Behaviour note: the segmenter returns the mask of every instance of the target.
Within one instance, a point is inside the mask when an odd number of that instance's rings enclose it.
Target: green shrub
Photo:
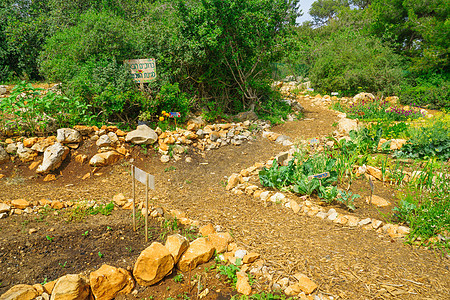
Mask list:
[[[431,119],[427,119],[425,125],[418,127],[412,127],[410,130],[411,137],[405,145],[400,150],[396,152],[396,156],[402,157],[421,158],[427,158],[436,157],[443,160],[448,160],[450,157],[450,115],[446,114],[447,115],[438,115]]]
[[[77,98],[71,99],[51,91],[42,96],[43,89],[39,88],[35,88],[29,83],[23,81],[14,87],[9,97],[0,101],[0,125],[5,128],[10,133],[19,133],[23,132],[27,134],[46,133],[53,131],[58,127],[65,127],[72,126],[78,123],[89,124],[92,118],[88,112],[89,106],[82,102]]]
[[[348,95],[352,96],[357,93],[362,89],[372,92],[378,92],[386,94],[392,94],[398,91],[400,83],[402,79],[401,60],[391,49],[381,43],[376,37],[366,36],[358,31],[348,29],[334,33],[320,45],[313,56],[313,66],[310,72],[310,77],[314,85],[321,90],[331,92],[336,92],[340,91],[342,95]]]
[[[399,98],[401,103],[406,104],[415,104],[421,106],[426,106],[432,109],[446,109],[450,110],[450,75],[443,76],[443,75],[434,74],[426,77],[419,77],[402,87]]]

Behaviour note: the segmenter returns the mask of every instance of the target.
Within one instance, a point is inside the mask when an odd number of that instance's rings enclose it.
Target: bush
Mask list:
[[[181,92],[178,83],[172,84],[166,84],[162,86],[159,92],[156,96],[150,103],[148,107],[147,111],[155,115],[162,111],[173,112],[180,112],[181,117],[179,119],[182,123],[186,120],[189,114],[191,106],[191,100],[188,94]]]
[[[110,121],[128,123],[135,121],[146,98],[137,89],[129,74],[129,69],[122,64],[123,60],[131,57],[135,54],[134,38],[130,23],[106,11],[99,12],[91,10],[80,16],[79,22],[76,26],[68,28],[57,33],[48,40],[41,55],[41,71],[48,79],[63,81],[62,90],[70,97],[80,96],[90,108],[89,113],[99,122],[105,122]]]
[[[450,157],[450,115],[441,116],[435,116],[434,118],[426,120],[425,126],[412,128],[410,133],[411,137],[407,144],[402,147],[400,151],[396,152],[396,156],[404,156],[414,158],[424,158],[437,157],[443,160],[448,160]]]
[[[422,106],[426,106],[432,109],[446,109],[450,110],[450,75],[446,74],[446,75],[433,74],[428,76],[418,77],[402,87],[399,98],[401,103],[406,104],[416,104]]]
[[[391,49],[383,45],[380,40],[374,37],[364,35],[357,31],[345,30],[333,34],[318,47],[317,53],[313,55],[313,66],[310,72],[310,78],[315,86],[324,91],[340,91],[342,95],[353,95],[359,92],[361,88],[369,92],[380,92],[384,94],[392,94],[398,91],[400,83],[402,79],[401,60]]]
[[[78,123],[90,123],[91,118],[87,111],[89,106],[76,99],[70,99],[66,97],[50,91],[44,95],[41,94],[42,89],[33,87],[30,83],[22,82],[13,88],[10,96],[0,101],[0,125],[4,128],[11,134],[24,133],[28,134],[45,133],[54,131],[59,127],[65,127],[72,126]]]

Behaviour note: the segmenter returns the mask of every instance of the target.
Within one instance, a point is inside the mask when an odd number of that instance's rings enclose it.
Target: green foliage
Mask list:
[[[173,279],[174,282],[181,283],[184,279],[184,278],[183,274],[180,273],[180,274],[175,275]]]
[[[0,125],[8,131],[15,133],[25,132],[26,134],[47,133],[55,130],[55,127],[65,127],[72,126],[78,123],[89,123],[92,118],[86,113],[89,107],[88,105],[79,101],[79,99],[70,99],[57,93],[50,91],[43,95],[42,94],[43,89],[39,88],[35,88],[29,83],[23,81],[12,89],[10,96],[0,101]]]
[[[175,112],[180,112],[181,116],[179,119],[180,122],[184,122],[187,118],[191,108],[191,100],[188,94],[180,91],[179,83],[175,83],[173,84],[166,84],[162,86],[159,92],[153,100],[149,103],[148,111],[155,114],[160,111]]]
[[[260,105],[269,99],[267,86],[270,78],[268,73],[270,60],[276,54],[277,36],[285,30],[286,26],[295,22],[297,1],[267,0],[241,1],[233,0],[206,0],[194,5],[186,1],[179,1],[176,8],[181,24],[180,34],[186,39],[190,49],[196,50],[189,59],[189,64],[185,67],[190,69],[189,82],[198,88],[200,99],[206,99],[215,94],[216,102],[227,111],[239,111],[248,109],[252,104]]]
[[[344,8],[349,6],[349,0],[317,0],[312,3],[310,8],[309,13],[313,18],[315,24],[320,25],[325,24],[337,15],[340,9]]]
[[[396,152],[396,156],[402,157],[419,158],[427,158],[436,157],[443,160],[448,160],[450,157],[450,115],[446,114],[437,116],[431,119],[427,119],[425,125],[418,127],[414,127],[410,129],[410,133],[411,137],[408,141],[400,150]]]
[[[370,135],[372,136],[376,135],[376,132],[381,129],[382,132],[381,137],[387,139],[408,138],[410,135],[408,131],[409,126],[405,122],[394,123],[390,121],[385,120],[381,120],[374,123],[369,124],[366,128],[368,129]]]
[[[400,102],[404,104],[415,104],[421,106],[426,106],[433,109],[450,109],[450,77],[449,73],[440,74],[434,73],[429,75],[416,77],[409,80],[403,85],[399,95],[400,95]]]
[[[392,106],[389,102],[385,100],[376,99],[374,100],[366,100],[355,103],[347,107],[340,105],[338,108],[347,113],[347,117],[354,119],[358,118],[364,120],[399,121],[405,121],[411,119],[415,119],[419,118],[423,116],[418,110],[417,108],[404,109],[396,106]]]
[[[391,49],[382,44],[380,40],[376,38],[351,29],[343,30],[332,34],[318,46],[312,57],[313,65],[310,73],[310,77],[316,87],[321,90],[326,91],[340,91],[342,95],[355,95],[361,88],[368,91],[390,94],[398,91],[402,77],[401,64],[401,60],[399,56],[393,53]]]
[[[114,208],[114,202],[111,201],[110,203],[106,204],[100,204],[94,207],[91,207],[87,209],[87,212],[92,215],[94,215],[101,214],[105,216],[110,215]]]
[[[400,194],[400,204],[393,210],[398,221],[405,223],[412,229],[408,237],[409,242],[414,243],[445,248],[450,251],[450,241],[449,237],[450,227],[450,188],[448,178],[436,176],[431,176],[435,178],[431,189],[424,190],[422,189],[417,189],[412,186],[408,186],[406,190]],[[435,236],[441,235],[444,239],[442,239]]]
[[[324,186],[320,186],[319,189],[319,197],[323,199],[328,203],[335,201],[338,195],[338,190],[336,186],[331,186],[331,185],[326,187]]]
[[[91,10],[80,16],[78,25],[56,32],[46,43],[40,57],[41,72],[49,79],[63,81],[62,89],[70,96],[78,95],[90,108],[89,112],[98,122],[113,121],[128,122],[136,118],[142,105],[145,101],[145,97],[135,88],[127,67],[122,64],[123,60],[130,57],[136,52],[130,23],[107,11],[100,12]]]
[[[361,197],[361,196],[357,194],[353,194],[352,192],[348,191],[348,192],[340,190],[339,191],[339,197],[336,198],[336,200],[342,203],[348,208],[352,210],[355,210],[354,201],[356,199]]]
[[[273,161],[272,167],[268,169],[264,167],[259,173],[260,182],[264,186],[280,189],[284,189],[288,187],[294,192],[297,193],[310,195],[315,191],[319,191],[319,185],[327,186],[337,181],[337,173],[335,169],[336,160],[322,153],[317,154],[303,161],[303,155],[300,153],[296,153],[298,163],[295,163],[296,159],[292,159],[288,164],[288,166],[279,166],[276,160]],[[307,177],[324,172],[330,172],[330,177],[321,180],[314,178],[310,179]]]
[[[230,265],[220,265],[218,268],[219,272],[221,275],[225,275],[228,279],[230,284],[234,287],[236,287],[237,277],[236,272],[239,272],[240,270],[237,266],[233,264],[228,264]]]

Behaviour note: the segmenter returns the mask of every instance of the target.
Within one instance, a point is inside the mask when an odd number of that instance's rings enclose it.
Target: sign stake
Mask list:
[[[146,173],[146,193],[145,214],[145,239],[147,243],[148,241],[148,203],[149,179],[148,173]]]
[[[131,166],[132,180],[132,189],[133,207],[132,217],[133,219],[133,231],[136,231],[136,216],[135,199],[135,169],[133,165]]]

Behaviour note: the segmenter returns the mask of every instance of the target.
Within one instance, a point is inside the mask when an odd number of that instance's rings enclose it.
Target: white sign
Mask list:
[[[136,167],[134,167],[134,175],[135,179],[142,183],[142,184],[146,184],[146,179],[148,175],[148,186],[149,188],[154,190],[155,188],[155,178],[153,175],[149,174],[142,170]]]
[[[154,57],[149,59],[137,59],[125,60],[124,63],[130,66],[131,72],[131,77],[138,83],[143,83],[153,81],[156,77],[156,63]]]

